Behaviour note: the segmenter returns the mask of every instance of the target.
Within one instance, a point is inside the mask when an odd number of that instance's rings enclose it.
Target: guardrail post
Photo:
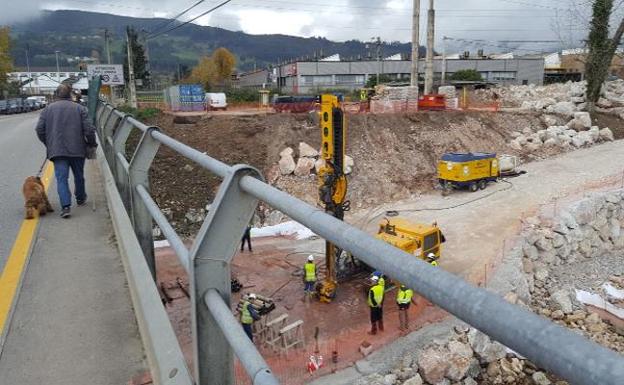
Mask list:
[[[249,175],[262,180],[260,173],[255,169],[248,166],[238,165],[233,167],[224,179],[194,242],[190,253],[195,271],[191,280],[193,291],[192,321],[193,320],[195,358],[194,362],[198,385],[234,385],[233,353],[218,324],[204,303],[204,296],[209,289],[216,289],[228,307],[230,306],[231,284],[230,263],[239,245],[245,228],[251,220],[258,202],[258,199],[242,191],[239,185],[240,178]]]
[[[114,156],[112,143],[109,142],[109,138],[113,137],[115,129],[120,122],[121,118],[116,113],[115,115],[114,110],[111,113],[111,115],[103,127],[102,132],[102,143],[105,156],[111,169],[113,169]]]
[[[106,104],[99,121],[99,123],[96,127],[100,138],[101,143],[102,142],[106,141],[105,140],[103,131],[111,116],[112,116],[115,109],[111,106],[107,104]],[[106,114],[106,110],[109,110],[108,114]]]
[[[130,190],[129,186],[128,163],[123,161],[120,156],[126,159],[126,142],[132,130],[133,125],[127,120],[130,115],[126,114],[123,118],[113,136],[113,145],[112,154],[113,152],[112,164],[111,164],[117,186],[124,204],[127,210],[130,211],[131,203]]]
[[[151,133],[159,129],[156,127],[149,127],[143,134],[139,143],[129,164],[129,183],[131,202],[131,216],[134,229],[152,274],[155,280],[155,263],[152,231],[153,227],[152,218],[149,212],[141,198],[136,188],[139,185],[143,185],[149,192],[149,169],[158,150],[160,143],[152,138]]]

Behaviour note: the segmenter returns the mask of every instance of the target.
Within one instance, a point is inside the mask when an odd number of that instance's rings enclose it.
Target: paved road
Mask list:
[[[11,249],[23,218],[23,200],[21,190],[23,181],[26,176],[35,174],[38,170],[44,157],[44,148],[37,139],[34,130],[39,113],[34,112],[30,113],[6,116],[0,116],[0,258],[0,270],[1,272]]]
[[[72,219],[65,220],[56,215],[47,216],[40,219],[38,235],[34,241],[32,254],[24,276],[21,290],[0,358],[0,385],[84,385],[124,385],[134,377],[143,375],[147,369],[140,337],[133,310],[122,263],[116,247],[99,172],[93,163],[86,166],[87,188],[90,200],[96,200],[96,212],[90,201],[88,206],[72,208]],[[55,182],[49,188],[53,206],[57,206],[55,195]]]

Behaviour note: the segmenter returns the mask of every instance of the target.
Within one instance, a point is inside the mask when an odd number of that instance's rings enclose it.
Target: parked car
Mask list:
[[[0,100],[0,114],[5,114],[5,115],[9,113],[8,110],[8,101],[6,100]]]
[[[226,97],[225,93],[206,93],[205,96],[206,109],[209,110],[219,110],[217,109],[226,110],[227,108],[227,104]]]
[[[19,113],[23,112],[23,106],[22,99],[16,98],[12,99],[9,99],[8,102],[9,107],[8,108],[9,114]]]
[[[39,109],[38,103],[36,100],[28,98],[24,99],[23,100],[23,108],[24,112],[34,111]]]
[[[46,97],[44,96],[31,96],[26,99],[28,100],[32,100],[34,101],[37,108],[38,109],[46,107],[47,103]]]

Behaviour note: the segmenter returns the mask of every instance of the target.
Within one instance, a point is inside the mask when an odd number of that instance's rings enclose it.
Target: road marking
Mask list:
[[[5,328],[8,326],[13,307],[16,302],[16,295],[19,291],[24,272],[32,247],[39,221],[38,216],[34,219],[30,220],[23,220],[17,236],[0,277],[0,353],[6,332]],[[53,164],[49,161],[42,176],[44,187],[47,193],[53,172]]]

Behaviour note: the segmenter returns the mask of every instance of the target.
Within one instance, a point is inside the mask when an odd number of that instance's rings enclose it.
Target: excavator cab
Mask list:
[[[435,255],[437,260],[441,255],[441,245],[445,240],[443,235],[436,223],[429,225],[418,223],[413,223],[403,218],[386,218],[379,224],[379,228],[376,238],[380,239],[423,260],[427,260],[427,256],[431,253]]]

